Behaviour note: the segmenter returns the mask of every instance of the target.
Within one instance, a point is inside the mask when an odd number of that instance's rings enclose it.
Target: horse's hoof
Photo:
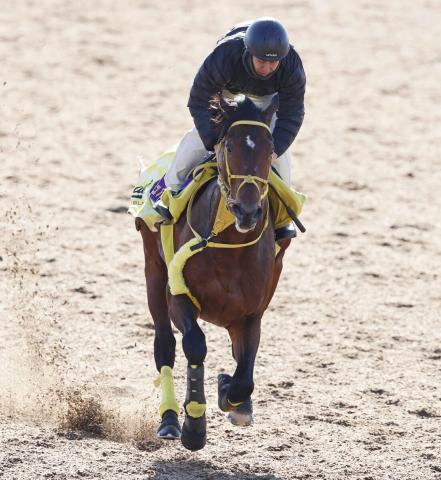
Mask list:
[[[233,409],[228,415],[228,418],[233,425],[238,426],[248,426],[252,425],[253,421],[253,411],[252,402],[251,398],[249,398],[243,402],[238,406]]]
[[[191,451],[196,451],[201,449],[205,446],[206,442],[206,418],[205,414],[201,417],[197,418],[189,417],[187,414],[182,429],[181,441],[182,445],[187,449]]]
[[[157,432],[157,437],[161,439],[170,440],[175,440],[181,438],[181,430],[177,415],[174,411],[168,410],[162,415],[162,420]]]
[[[253,422],[253,414],[241,413],[233,411],[232,411],[227,416],[229,420],[233,425],[242,427],[247,426],[251,426]]]
[[[229,386],[232,380],[231,376],[227,374],[218,374],[218,405],[221,410],[225,412],[230,411],[232,408],[228,401],[227,396]]]

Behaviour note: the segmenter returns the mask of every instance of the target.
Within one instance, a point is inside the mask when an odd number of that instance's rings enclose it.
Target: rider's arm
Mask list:
[[[302,124],[304,116],[304,99],[306,78],[300,58],[296,52],[292,51],[290,54],[288,69],[286,76],[279,90],[279,108],[277,114],[277,120],[273,134],[274,140],[274,150],[278,157],[285,152],[295,139]]]
[[[197,130],[206,149],[212,151],[217,139],[217,134],[211,122],[211,114],[209,110],[209,103],[213,96],[220,93],[229,80],[231,53],[225,44],[219,44],[205,60],[199,70],[194,80],[190,93],[188,105]]]

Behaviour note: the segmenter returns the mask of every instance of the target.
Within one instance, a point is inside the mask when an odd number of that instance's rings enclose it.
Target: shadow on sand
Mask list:
[[[228,472],[224,471],[217,466],[205,461],[193,460],[168,461],[166,462],[157,460],[152,464],[155,471],[154,476],[150,480],[169,480],[173,479],[186,480],[283,480],[282,478],[269,474],[254,474],[231,470]]]

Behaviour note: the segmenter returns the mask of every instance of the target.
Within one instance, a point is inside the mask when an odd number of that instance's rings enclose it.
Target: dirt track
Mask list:
[[[441,374],[440,291],[441,247],[440,227],[441,145],[441,12],[439,2],[430,0],[271,2],[133,1],[3,1],[0,13],[0,322],[0,478],[9,479],[268,479],[441,479]],[[197,67],[219,37],[232,23],[268,14],[283,20],[304,62],[308,80],[306,119],[293,149],[295,186],[309,195],[302,218],[309,231],[290,247],[278,290],[265,318],[255,377],[255,426],[239,430],[228,423],[216,406],[216,376],[220,369],[233,370],[227,333],[204,323],[209,351],[206,366],[209,427],[206,449],[193,455],[177,444],[160,444],[154,439],[159,395],[154,388],[153,338],[152,321],[146,310],[141,241],[125,209],[137,171],[137,155],[151,161],[192,125],[185,101]],[[177,349],[177,392],[183,401],[185,360],[181,349]],[[94,431],[87,435],[71,428],[84,426]]]

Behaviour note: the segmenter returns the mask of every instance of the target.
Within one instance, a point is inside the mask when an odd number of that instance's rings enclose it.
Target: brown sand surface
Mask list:
[[[77,0],[1,0],[0,17],[0,479],[328,479],[441,479],[441,288],[440,280],[441,258],[441,5],[437,0],[230,1]],[[226,331],[203,323],[207,338],[206,385],[208,404],[208,443],[204,450],[191,454],[178,443],[160,443],[153,438],[158,419],[158,391],[154,388],[153,325],[146,306],[141,239],[125,210],[137,172],[138,155],[151,162],[193,124],[185,104],[195,72],[220,35],[235,22],[270,14],[284,21],[302,58],[308,78],[305,122],[292,150],[295,186],[309,195],[302,218],[309,231],[290,245],[278,290],[265,316],[261,345],[256,363],[255,424],[249,428],[234,428],[216,407],[216,375],[222,369],[231,372],[233,365]],[[185,357],[178,347],[176,371],[178,397],[182,404],[185,385]]]

